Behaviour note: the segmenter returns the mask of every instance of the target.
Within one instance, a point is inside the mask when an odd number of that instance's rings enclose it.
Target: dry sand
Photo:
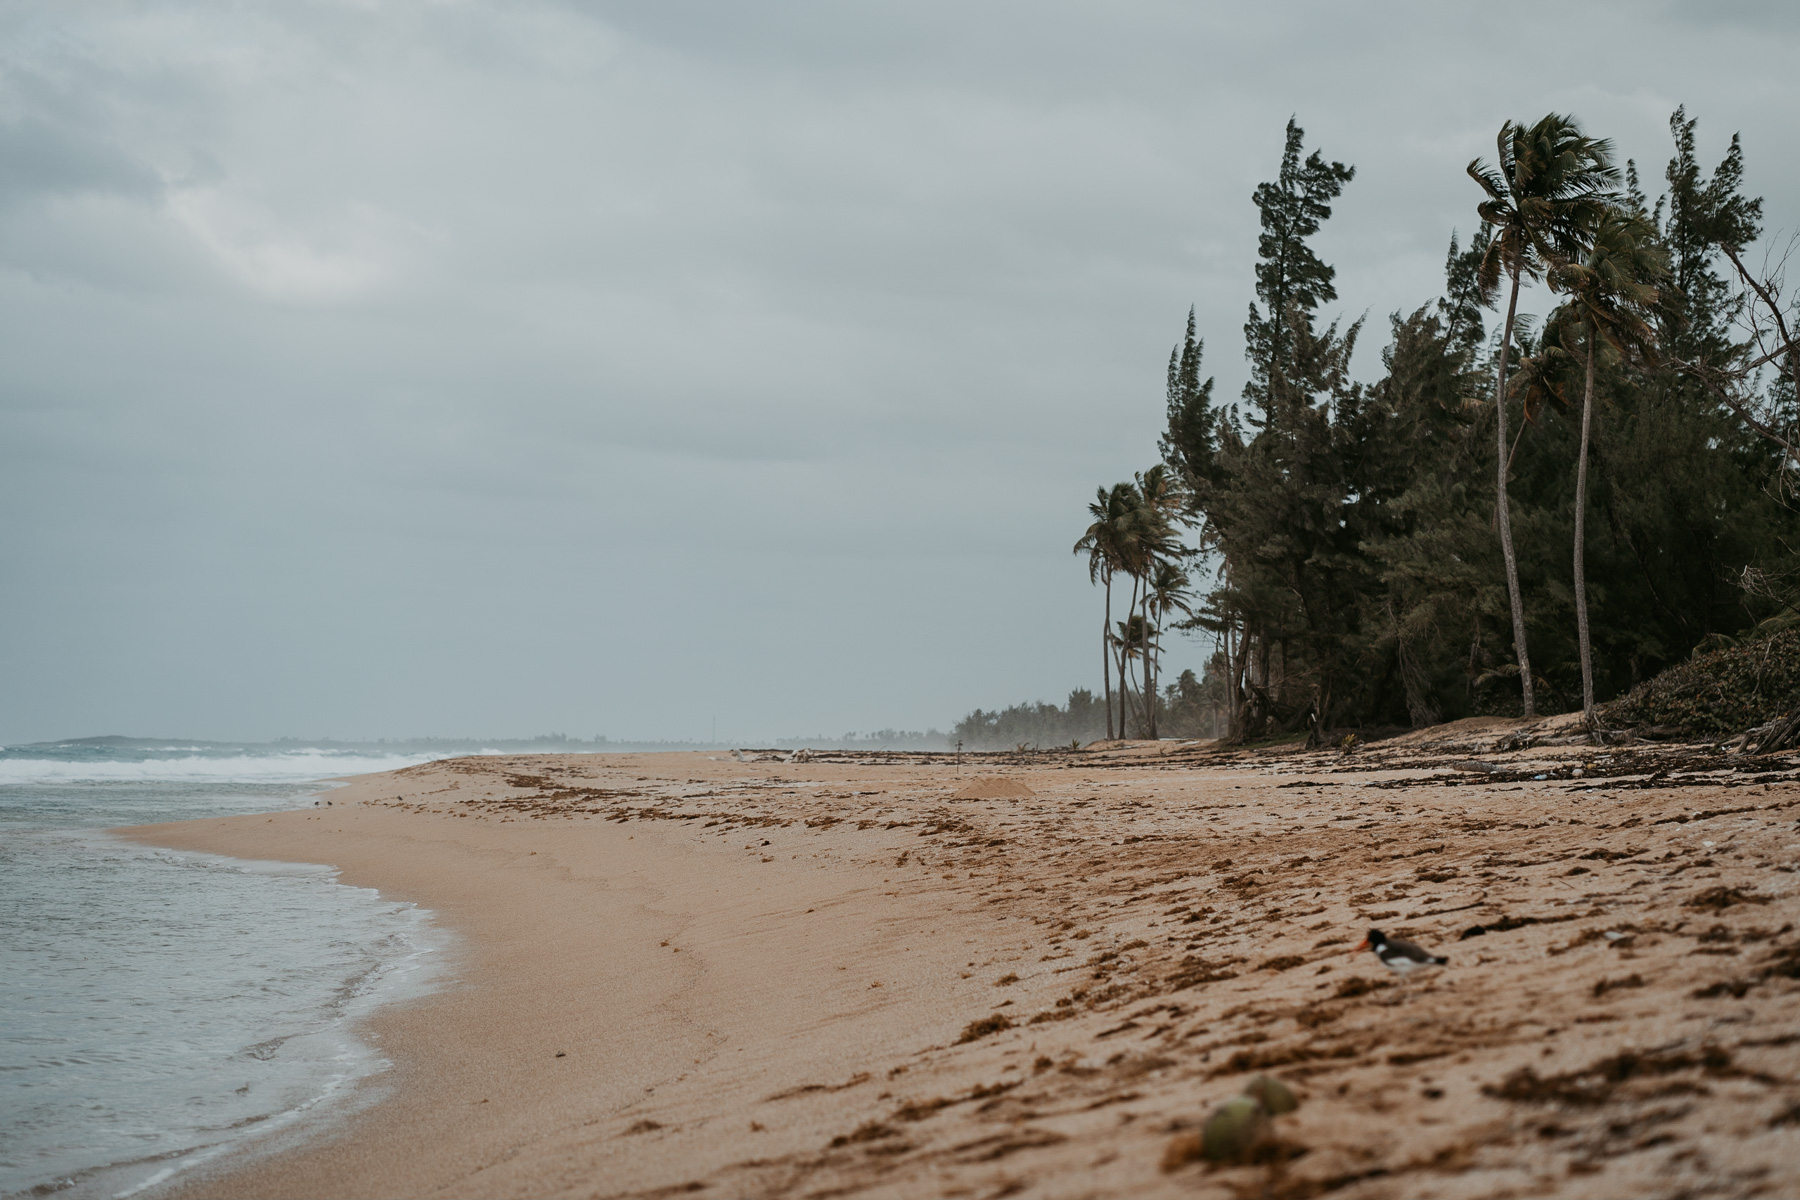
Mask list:
[[[458,938],[452,982],[430,997],[383,1011],[366,1030],[396,1066],[365,1088],[367,1105],[310,1137],[177,1183],[188,1197],[828,1196],[1607,1197],[1800,1195],[1800,903],[1796,890],[1800,773],[1793,757],[1746,762],[1679,747],[1612,751],[1528,744],[1511,723],[1471,723],[1348,754],[1121,746],[1097,753],[952,759],[827,755],[791,765],[681,755],[466,758],[357,780],[316,810],[143,828],[143,840],[234,855],[337,864],[345,881],[428,906]],[[1276,1123],[1282,1151],[1261,1164],[1162,1168],[1167,1148],[1264,1070],[1291,1083],[1303,1104]],[[1371,955],[1346,953],[1371,924],[1451,955],[1448,969],[1395,983]]]

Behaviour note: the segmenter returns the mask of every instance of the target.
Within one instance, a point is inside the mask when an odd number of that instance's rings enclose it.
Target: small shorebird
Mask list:
[[[1370,948],[1385,967],[1403,978],[1422,970],[1447,965],[1449,957],[1434,955],[1417,945],[1406,941],[1388,938],[1377,929],[1371,929],[1362,943],[1355,947],[1353,953]]]

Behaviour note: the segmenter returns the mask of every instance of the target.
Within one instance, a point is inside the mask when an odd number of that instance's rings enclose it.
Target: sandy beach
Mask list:
[[[175,1183],[180,1197],[855,1196],[1232,1197],[1775,1196],[1800,1194],[1800,906],[1795,890],[1800,794],[1793,757],[1752,761],[1676,745],[1601,751],[1507,722],[1475,719],[1347,753],[1132,744],[1080,753],[991,756],[832,755],[796,762],[702,754],[470,757],[357,779],[311,810],[133,829],[144,842],[251,858],[331,863],[345,881],[428,907],[455,941],[447,983],[429,997],[383,1010],[365,1033],[395,1065],[300,1143],[269,1146]],[[1221,1167],[1186,1160],[1181,1148],[1211,1110],[1264,1071],[1289,1083],[1302,1100],[1261,1162]],[[1401,981],[1354,947],[1371,925],[1451,956],[1447,969]]]

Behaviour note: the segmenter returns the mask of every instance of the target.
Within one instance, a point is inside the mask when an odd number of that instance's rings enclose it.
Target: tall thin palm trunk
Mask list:
[[[1106,735],[1108,740],[1112,740],[1114,736],[1111,677],[1111,653],[1110,649],[1111,627],[1110,604],[1111,580],[1111,568],[1103,568],[1105,595],[1105,608],[1102,643],[1103,659],[1103,679],[1105,695],[1106,721],[1107,726]]]
[[[1528,651],[1524,609],[1518,576],[1510,519],[1508,487],[1510,461],[1507,433],[1505,390],[1511,338],[1513,334],[1520,283],[1519,265],[1514,264],[1510,297],[1500,352],[1495,400],[1496,408],[1498,458],[1497,515],[1507,579],[1515,639],[1515,648],[1521,679],[1524,718],[1531,719],[1535,716],[1534,691]]]
[[[1151,619],[1154,608],[1155,595],[1153,585],[1155,579],[1156,559],[1151,555],[1146,566],[1146,585],[1143,601],[1142,648],[1142,673],[1144,685],[1143,693],[1147,736],[1153,740],[1157,738],[1156,717],[1156,698],[1154,678],[1153,647]]]
[[[1139,675],[1140,687],[1140,735],[1154,739],[1154,696],[1150,689],[1150,613],[1152,608],[1153,594],[1151,584],[1152,576],[1147,573],[1140,603],[1139,619],[1136,629],[1140,659]]]
[[[1133,573],[1132,586],[1124,627],[1118,640],[1118,664],[1120,681],[1119,734],[1121,738],[1129,738],[1129,719],[1128,714],[1130,674],[1129,670],[1130,652],[1131,618],[1136,611],[1140,579]]]
[[[1586,727],[1591,731],[1595,729],[1595,702],[1587,600],[1585,589],[1585,521],[1587,476],[1592,412],[1595,383],[1595,344],[1599,334],[1596,324],[1590,317],[1587,323],[1588,338],[1580,449],[1577,472],[1574,522],[1574,593],[1583,688],[1583,710]]]
[[[1146,632],[1148,664],[1147,669],[1150,703],[1151,724],[1150,735],[1153,740],[1159,737],[1158,716],[1158,704],[1160,677],[1160,665],[1158,661],[1160,650],[1160,627],[1152,629],[1147,627]],[[1163,614],[1163,610],[1159,606],[1156,611],[1159,623]]]

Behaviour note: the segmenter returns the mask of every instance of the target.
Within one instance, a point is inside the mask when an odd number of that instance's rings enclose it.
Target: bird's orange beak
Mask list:
[[[1355,953],[1372,948],[1371,944],[1366,937],[1359,944],[1352,949],[1349,953]]]

